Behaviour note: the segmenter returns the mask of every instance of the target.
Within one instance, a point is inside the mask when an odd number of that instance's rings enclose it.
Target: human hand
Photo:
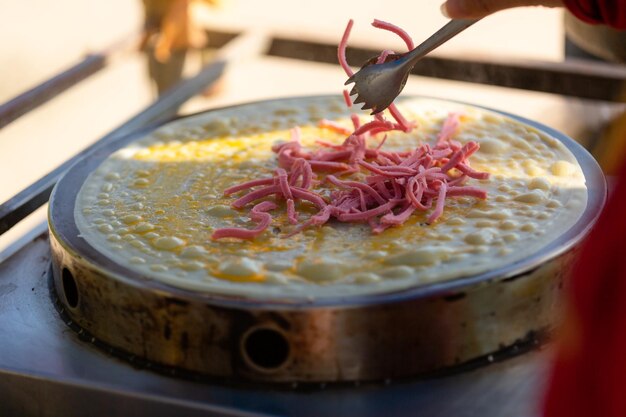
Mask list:
[[[498,11],[510,8],[526,6],[535,6],[558,7],[564,6],[563,0],[447,0],[442,6],[442,13],[448,17],[457,19],[462,18],[481,18]]]

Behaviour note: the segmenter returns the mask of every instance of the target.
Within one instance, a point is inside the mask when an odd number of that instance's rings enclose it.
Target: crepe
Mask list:
[[[481,147],[470,159],[473,169],[490,173],[489,180],[468,179],[467,184],[487,190],[487,199],[460,197],[447,199],[443,214],[434,222],[428,223],[429,210],[417,211],[402,225],[373,234],[368,224],[331,221],[320,227],[310,227],[292,235],[297,226],[288,222],[284,202],[279,201],[269,228],[252,240],[210,238],[215,230],[226,227],[253,228],[248,210],[234,210],[230,205],[238,196],[224,196],[225,188],[252,179],[271,176],[278,164],[272,146],[290,139],[290,128],[300,126],[303,146],[314,149],[320,140],[340,145],[346,136],[318,124],[325,118],[351,128],[350,114],[340,97],[311,97],[255,103],[204,113],[167,124],[112,154],[87,178],[78,195],[74,215],[82,238],[108,258],[155,281],[193,291],[259,298],[323,298],[386,293],[487,272],[519,261],[540,251],[576,223],[586,206],[587,194],[583,172],[572,153],[558,140],[530,126],[498,114],[475,107],[431,99],[409,98],[396,103],[406,117],[419,125],[411,133],[391,132],[383,149],[401,151],[434,142],[450,111],[462,114],[460,126],[453,138],[463,144],[475,140]],[[302,222],[317,212],[316,207],[302,202],[298,208]],[[329,193],[330,187],[319,173],[318,191]],[[374,137],[368,140],[378,144],[383,137]]]

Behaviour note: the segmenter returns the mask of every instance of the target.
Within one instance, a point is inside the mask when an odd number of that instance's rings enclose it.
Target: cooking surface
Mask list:
[[[272,297],[331,297],[386,292],[498,269],[531,256],[546,246],[576,223],[587,202],[584,178],[572,153],[562,144],[531,127],[470,107],[442,101],[404,98],[396,102],[407,118],[420,124],[412,134],[388,134],[383,151],[414,149],[421,143],[435,144],[435,137],[448,113],[457,111],[464,114],[454,138],[464,144],[473,139],[482,147],[470,158],[473,169],[492,173],[489,181],[470,180],[463,184],[486,190],[488,199],[447,199],[443,216],[427,228],[420,226],[429,211],[414,213],[405,225],[373,235],[367,226],[330,224],[284,239],[294,229],[280,214],[285,208],[275,210],[272,226],[282,229],[276,236],[268,231],[251,242],[212,241],[210,232],[219,227],[240,227],[245,212],[228,209],[233,197],[220,198],[227,186],[271,175],[276,166],[272,145],[289,137],[288,127],[299,124],[304,149],[315,149],[318,138],[340,144],[345,137],[316,127],[311,118],[333,118],[349,124],[340,96],[333,99],[316,97],[258,103],[200,114],[179,121],[133,143],[105,160],[85,182],[74,211],[81,237],[100,252],[119,263],[159,281],[190,289]],[[557,176],[552,173],[554,163],[570,167],[572,172]],[[312,215],[298,204],[302,222]],[[370,279],[354,282],[356,274],[370,273]],[[322,184],[313,190],[327,196]],[[532,179],[540,177],[549,182],[534,184]],[[222,139],[225,129],[237,132]],[[317,180],[324,180],[326,172],[317,172]],[[517,143],[520,139],[528,148],[522,151]],[[376,144],[380,137],[372,137],[367,144]],[[66,195],[56,191],[55,200]],[[356,179],[343,175],[342,180]],[[510,221],[503,226],[498,221]],[[162,242],[173,245],[165,248]]]
[[[390,381],[389,385],[330,387],[308,390],[275,389],[248,387],[232,387],[211,383],[197,383],[156,374],[150,371],[136,369],[83,341],[59,319],[48,292],[49,253],[47,238],[43,236],[31,243],[22,252],[0,265],[0,333],[4,335],[0,350],[0,367],[12,370],[0,377],[0,403],[8,415],[36,415],[45,409],[46,415],[65,416],[76,410],[89,410],[89,415],[98,416],[121,415],[141,411],[141,415],[170,416],[185,411],[185,415],[237,416],[254,415],[284,415],[317,416],[324,415],[405,416],[413,412],[433,417],[456,416],[501,416],[504,408],[510,417],[534,415],[536,393],[541,391],[541,376],[544,372],[546,352],[536,351],[458,375],[410,382]]]

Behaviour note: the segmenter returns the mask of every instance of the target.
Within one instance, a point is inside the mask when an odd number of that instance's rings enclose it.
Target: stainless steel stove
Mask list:
[[[411,379],[389,380],[366,384],[354,382],[337,385],[306,384],[268,385],[195,378],[136,359],[112,350],[77,327],[67,316],[51,291],[51,254],[47,232],[40,226],[10,248],[0,259],[0,415],[77,416],[145,415],[270,416],[294,415],[303,416],[335,415],[392,416],[418,415],[433,416],[532,416],[537,414],[545,379],[549,354],[540,335],[530,334],[525,341],[446,372]],[[255,50],[253,61],[245,64],[251,76],[268,63],[289,73],[292,62],[309,62],[313,72],[325,64],[335,63],[334,45],[282,36],[213,32],[211,38],[218,51],[215,58],[194,76],[180,83],[122,126],[0,206],[0,232],[4,233],[46,202],[53,186],[73,163],[122,136],[172,117],[183,103],[214,82],[237,63],[235,57],[245,51]],[[626,70],[609,65],[570,62],[558,63],[481,61],[450,57],[426,58],[414,71],[417,76],[508,87],[493,94],[497,97],[515,96],[514,88],[545,93],[583,109],[589,120],[610,122],[625,109],[619,101],[626,77]],[[79,65],[0,107],[0,128],[107,64],[105,54],[91,56]],[[552,126],[574,137],[589,149],[596,148],[606,124],[573,124],[564,116],[562,124]],[[358,63],[375,54],[373,50],[355,47],[350,50],[349,61]]]

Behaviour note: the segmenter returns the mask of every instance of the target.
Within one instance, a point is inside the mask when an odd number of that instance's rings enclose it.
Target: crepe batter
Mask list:
[[[396,132],[390,133],[383,149],[405,151],[424,143],[434,143],[444,120],[451,111],[462,113],[461,125],[454,139],[464,144],[475,140],[481,147],[470,159],[473,168],[491,174],[488,180],[471,179],[465,184],[480,187],[489,193],[486,201],[469,197],[448,198],[443,215],[432,224],[426,222],[429,212],[415,212],[405,224],[374,235],[367,224],[343,224],[331,222],[285,238],[294,226],[289,223],[283,206],[277,210],[270,228],[252,241],[233,239],[211,240],[212,231],[225,227],[254,227],[246,212],[229,207],[235,197],[222,195],[224,189],[247,180],[271,176],[277,164],[271,145],[289,140],[291,127],[300,126],[303,146],[314,148],[318,139],[340,144],[346,136],[318,126],[319,119],[331,119],[350,128],[350,118],[341,98],[317,97],[254,103],[197,115],[167,124],[111,155],[87,178],[77,197],[75,217],[82,238],[108,258],[153,280],[194,291],[264,298],[296,297],[315,298],[384,293],[485,272],[520,260],[540,250],[573,225],[585,209],[587,197],[584,175],[574,156],[561,142],[527,125],[483,109],[431,99],[406,99],[397,101],[405,116],[419,124],[411,133]],[[298,209],[304,219],[318,210],[303,203]]]

